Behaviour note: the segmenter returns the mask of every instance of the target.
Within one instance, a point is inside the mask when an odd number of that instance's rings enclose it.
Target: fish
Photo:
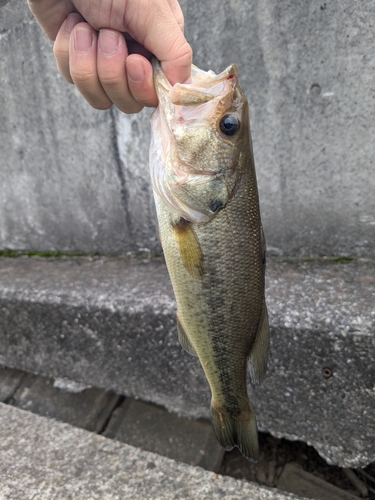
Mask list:
[[[250,127],[248,101],[239,85],[238,68],[234,63],[218,74],[192,66],[191,79],[188,83],[171,85],[164,75],[159,60],[152,60],[155,87],[159,103],[151,118],[150,171],[159,229],[159,235],[177,304],[177,326],[180,343],[187,352],[198,357],[211,390],[211,420],[218,442],[227,450],[237,447],[248,460],[257,461],[259,457],[259,448],[256,418],[249,399],[247,388],[247,373],[253,385],[260,383],[265,376],[269,349],[269,325],[265,294],[265,241],[260,215],[259,200]]]

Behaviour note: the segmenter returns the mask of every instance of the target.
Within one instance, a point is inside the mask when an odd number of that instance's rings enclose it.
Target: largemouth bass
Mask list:
[[[212,392],[211,419],[218,441],[227,451],[236,445],[246,458],[256,461],[259,456],[258,436],[256,419],[250,404],[246,386],[247,368],[252,384],[258,383],[265,375],[269,345],[268,318],[264,292],[265,244],[260,217],[257,186],[252,147],[247,99],[239,86],[237,65],[232,65],[218,75],[203,71],[192,65],[192,83],[171,86],[163,73],[159,61],[153,60],[154,80],[159,103],[151,119],[152,137],[150,151],[150,169],[159,225],[159,234],[176,299],[178,312],[177,317],[179,341],[189,353],[198,356]]]

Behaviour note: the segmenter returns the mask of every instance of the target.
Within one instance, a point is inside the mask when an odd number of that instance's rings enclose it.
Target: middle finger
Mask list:
[[[107,95],[116,106],[122,111],[126,113],[138,113],[143,107],[133,96],[129,89],[126,72],[125,64],[128,54],[127,46],[123,34],[115,30],[106,29],[102,29],[99,33],[97,60],[98,75],[102,86]]]
[[[101,110],[108,109],[112,106],[112,102],[105,92],[99,80],[97,64],[97,32],[87,23],[79,23],[73,29],[70,37],[69,54],[69,64],[70,74],[74,83],[83,96],[89,103],[93,107]]]

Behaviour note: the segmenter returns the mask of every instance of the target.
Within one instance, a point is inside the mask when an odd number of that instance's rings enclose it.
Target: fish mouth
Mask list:
[[[195,106],[206,103],[217,97],[227,93],[235,87],[238,77],[238,68],[236,64],[229,65],[223,72],[216,74],[212,71],[204,71],[193,65],[191,68],[191,78],[189,82],[183,83],[177,83],[172,86],[167,79],[162,70],[160,62],[153,56],[152,62],[154,77],[154,81],[157,94],[160,100],[162,94],[167,94],[171,104],[179,106]]]

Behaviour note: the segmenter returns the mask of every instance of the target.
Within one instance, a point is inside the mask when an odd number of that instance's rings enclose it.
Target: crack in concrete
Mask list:
[[[125,166],[122,161],[120,155],[118,144],[118,138],[116,118],[113,108],[110,109],[111,123],[111,137],[114,155],[116,160],[116,172],[120,182],[121,188],[120,192],[121,200],[121,205],[124,211],[125,215],[125,219],[128,231],[133,238],[134,232],[133,225],[132,223],[128,206],[129,200],[124,170],[125,170]]]

